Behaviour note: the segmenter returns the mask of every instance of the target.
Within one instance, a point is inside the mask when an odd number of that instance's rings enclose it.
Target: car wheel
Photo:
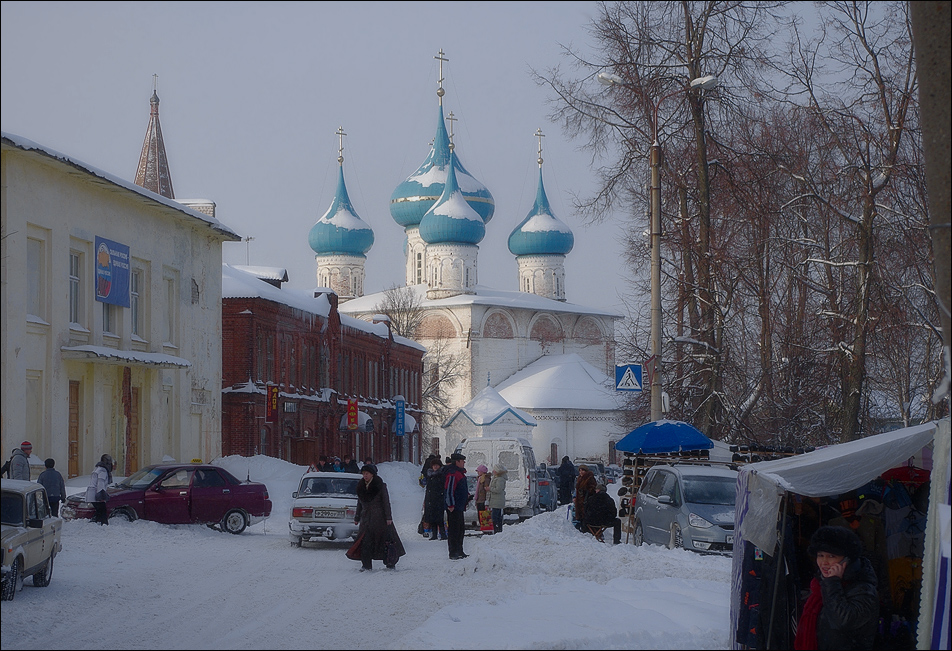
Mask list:
[[[234,509],[226,513],[221,523],[221,526],[223,530],[233,534],[239,534],[243,532],[247,526],[247,519],[242,511],[238,509]]]
[[[36,587],[48,587],[51,580],[53,572],[55,554],[53,552],[44,567],[38,572],[33,574],[33,585]]]
[[[117,519],[126,522],[133,522],[136,518],[129,510],[124,508],[120,508],[115,510],[110,513],[110,519]]]
[[[0,592],[0,597],[4,601],[9,601],[13,600],[16,593],[22,585],[22,559],[18,557],[14,560],[7,578],[3,583]]]
[[[633,538],[633,545],[640,546],[644,544],[644,538],[643,529],[640,521],[635,520],[635,524]]]
[[[672,548],[679,549],[683,549],[684,545],[683,542],[683,535],[680,526],[675,523],[672,528]]]

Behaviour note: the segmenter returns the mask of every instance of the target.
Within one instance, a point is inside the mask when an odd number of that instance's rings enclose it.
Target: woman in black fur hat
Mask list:
[[[852,530],[836,526],[822,526],[812,535],[808,553],[816,559],[818,574],[811,582],[810,593],[801,615],[794,644],[794,649],[873,649],[879,611],[876,574],[869,560],[862,556],[862,542]]]
[[[393,525],[391,507],[387,486],[379,476],[376,466],[372,464],[365,464],[361,470],[363,478],[358,484],[356,492],[358,501],[355,517],[355,524],[359,524],[359,534],[364,536],[361,545],[361,571],[372,570],[372,559],[383,560],[388,569],[393,569],[399,557],[406,553]]]

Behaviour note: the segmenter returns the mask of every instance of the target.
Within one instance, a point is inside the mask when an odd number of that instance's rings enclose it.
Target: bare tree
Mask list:
[[[404,285],[393,285],[384,292],[382,300],[374,307],[378,312],[389,317],[393,333],[408,338],[412,338],[416,332],[425,315],[422,305],[422,299],[411,287]]]

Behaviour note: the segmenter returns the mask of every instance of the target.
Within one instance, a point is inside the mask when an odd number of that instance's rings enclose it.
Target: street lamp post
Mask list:
[[[650,421],[660,421],[663,415],[662,400],[661,365],[661,338],[662,334],[660,281],[661,275],[660,243],[661,233],[661,198],[660,177],[661,149],[658,136],[658,111],[661,103],[666,99],[685,90],[694,88],[708,90],[718,85],[718,79],[712,75],[692,80],[687,87],[677,89],[661,97],[653,106],[652,142],[649,155],[650,173],[650,207],[651,211],[650,230],[651,261],[650,274],[651,302],[651,324],[650,347],[651,355],[648,361],[650,380]],[[599,73],[597,77],[598,81],[608,86],[623,85],[621,78],[609,73]]]

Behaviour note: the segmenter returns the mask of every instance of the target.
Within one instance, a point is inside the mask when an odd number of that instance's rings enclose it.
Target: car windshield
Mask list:
[[[0,521],[4,524],[18,526],[23,526],[23,500],[21,494],[10,492],[4,492],[2,495],[2,502],[0,502]]]
[[[731,477],[684,477],[685,501],[689,503],[734,506],[736,497],[736,479]]]
[[[144,489],[151,485],[164,471],[159,468],[151,468],[147,467],[137,471],[122,481],[119,486],[126,488],[139,489]]]
[[[340,495],[355,496],[357,485],[360,479],[351,478],[311,477],[303,479],[299,491],[299,495],[319,495],[323,496],[332,495]]]

